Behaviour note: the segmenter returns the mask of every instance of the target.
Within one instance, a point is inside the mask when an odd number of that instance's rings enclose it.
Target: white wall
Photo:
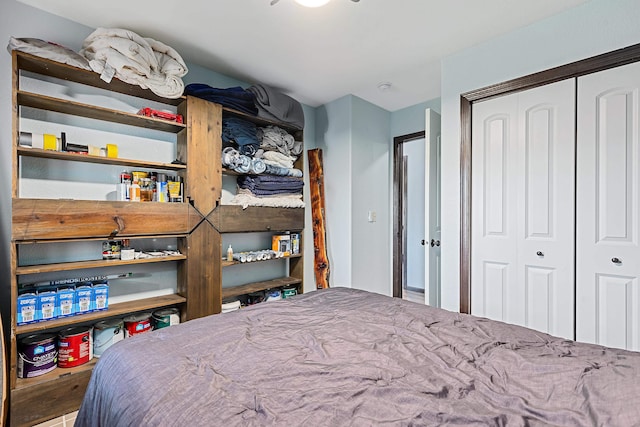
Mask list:
[[[460,94],[489,85],[593,56],[640,42],[640,2],[636,0],[592,0],[582,5],[537,23],[445,58],[442,62],[442,211],[442,308],[459,311],[460,171],[459,155],[460,151]]]

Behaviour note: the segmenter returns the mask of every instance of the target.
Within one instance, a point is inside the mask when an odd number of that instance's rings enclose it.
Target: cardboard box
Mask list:
[[[57,289],[58,303],[58,317],[67,317],[75,315],[75,291],[74,287],[61,287]]]
[[[109,285],[107,281],[100,283],[94,283],[93,286],[94,297],[93,298],[94,303],[93,310],[97,311],[106,310],[108,309],[108,305]]]
[[[284,234],[282,235],[276,235],[272,236],[272,250],[278,252],[282,252],[285,256],[289,256],[291,253],[291,236],[288,234]]]
[[[59,307],[57,292],[50,290],[45,291],[39,291],[37,295],[37,303],[38,321],[46,321],[54,319],[58,317]]]
[[[75,288],[74,309],[75,314],[78,315],[87,313],[92,312],[95,305],[95,296],[93,288],[91,284],[87,285],[82,285]]]
[[[17,324],[22,325],[32,323],[38,322],[38,313],[37,309],[38,301],[38,295],[34,292],[26,292],[19,295],[17,301]]]

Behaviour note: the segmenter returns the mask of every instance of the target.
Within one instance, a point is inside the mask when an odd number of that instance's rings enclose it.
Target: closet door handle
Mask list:
[[[538,251],[537,250],[536,255],[540,257],[544,257],[544,253],[542,251]]]
[[[611,261],[615,264],[622,264],[622,260],[616,257],[612,258]]]

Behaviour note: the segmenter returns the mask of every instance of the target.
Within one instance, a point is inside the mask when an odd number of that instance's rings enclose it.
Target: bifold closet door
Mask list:
[[[556,83],[474,104],[472,111],[472,197],[471,310],[472,314],[521,325],[567,338],[574,338],[574,217],[575,79]]]
[[[640,63],[634,63],[578,78],[577,227],[577,249],[576,258],[577,286],[576,340],[640,351],[640,213],[638,207],[640,196],[640,150],[639,143],[640,101]]]

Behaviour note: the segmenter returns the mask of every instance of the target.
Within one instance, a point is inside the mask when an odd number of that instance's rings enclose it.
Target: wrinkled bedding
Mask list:
[[[230,313],[203,318],[125,339],[107,350],[96,365],[75,426],[259,426],[266,425],[297,426],[445,425],[500,426],[556,425],[561,426],[631,426],[640,424],[640,353],[576,343],[517,326],[456,313],[354,289],[336,288],[321,290],[280,301],[264,303]]]

